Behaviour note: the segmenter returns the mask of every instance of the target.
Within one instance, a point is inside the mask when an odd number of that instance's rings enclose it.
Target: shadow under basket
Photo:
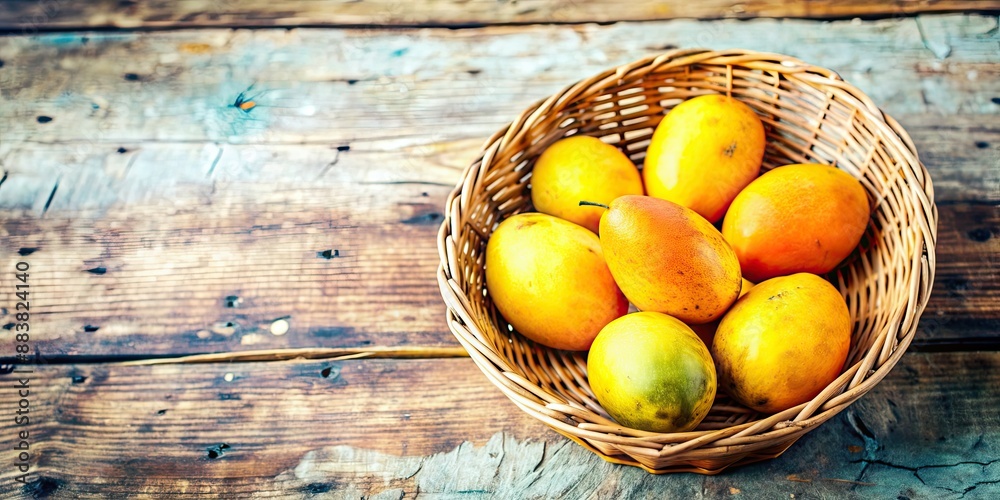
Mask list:
[[[441,263],[437,277],[446,306],[449,327],[485,375],[522,410],[610,462],[639,466],[652,473],[683,472],[717,474],[726,468],[776,457],[807,432],[836,415],[876,385],[900,359],[913,337],[934,278],[937,217],[931,180],[906,132],[861,92],[833,72],[786,56],[740,50],[677,50],[614,68],[574,84],[530,107],[489,139],[447,200],[445,219],[437,236]],[[690,97],[714,93],[730,95],[755,109],[765,126],[768,140],[762,171],[786,164],[814,162],[833,165],[859,179],[869,196],[873,214],[860,248],[839,268],[825,277],[843,293],[853,322],[851,349],[843,374],[812,400],[774,415],[759,414],[720,394],[700,427],[688,433],[651,433],[616,424],[597,403],[587,381],[586,353],[559,351],[536,344],[515,332],[496,310],[486,292],[484,266],[486,241],[501,219],[531,209],[529,184],[534,163],[541,152],[560,138],[581,134],[595,136],[621,149],[640,167],[655,126],[672,107]]]

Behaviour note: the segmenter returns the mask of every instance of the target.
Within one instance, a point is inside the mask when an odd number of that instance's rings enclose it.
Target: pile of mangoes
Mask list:
[[[488,295],[501,314],[521,334],[552,349],[588,350],[588,379],[595,397],[609,415],[623,425],[658,433],[692,430],[706,417],[720,389],[745,406],[764,413],[778,412],[811,400],[841,373],[850,349],[852,322],[843,296],[821,276],[837,268],[857,247],[869,222],[870,208],[865,189],[852,175],[831,166],[810,163],[781,166],[759,175],[768,139],[762,120],[749,106],[729,96],[709,95],[689,99],[671,110],[653,132],[641,172],[622,151],[591,136],[572,136],[551,144],[535,162],[531,180],[531,199],[537,212],[520,213],[501,222],[488,240],[485,267]],[[639,311],[628,315],[630,302]]]

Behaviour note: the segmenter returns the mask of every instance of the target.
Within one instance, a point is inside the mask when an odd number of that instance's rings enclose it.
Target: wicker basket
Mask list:
[[[449,197],[438,240],[441,263],[438,276],[450,328],[486,376],[520,408],[608,461],[638,466],[652,473],[683,471],[714,474],[732,466],[777,457],[802,435],[837,414],[876,385],[900,359],[913,337],[934,278],[937,215],[931,181],[908,136],[893,119],[882,113],[868,97],[833,72],[786,56],[746,51],[677,50],[609,70],[569,86],[529,108],[487,141],[479,158],[467,168],[461,181]],[[710,92],[734,96],[757,111],[765,125],[768,142],[762,170],[790,163],[814,162],[834,165],[858,178],[869,194],[873,214],[861,248],[841,268],[826,276],[845,296],[853,322],[852,345],[844,373],[811,401],[774,415],[761,415],[719,394],[708,416],[694,432],[655,434],[615,424],[597,402],[587,383],[586,354],[552,350],[523,338],[499,315],[486,293],[484,271],[485,242],[501,219],[530,209],[530,173],[537,155],[556,140],[572,134],[593,135],[617,146],[641,166],[650,136],[666,111],[685,99]]]

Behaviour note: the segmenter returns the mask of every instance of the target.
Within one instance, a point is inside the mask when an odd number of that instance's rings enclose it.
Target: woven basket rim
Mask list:
[[[917,320],[925,308],[934,277],[937,215],[931,178],[920,160],[910,137],[894,119],[882,112],[868,96],[842,79],[836,72],[779,54],[733,49],[714,51],[706,49],[677,49],[618,66],[563,87],[557,92],[534,103],[486,140],[475,160],[467,168],[446,201],[445,216],[438,233],[439,256],[438,281],[446,305],[449,328],[489,380],[524,411],[610,462],[639,466],[652,473],[682,471],[715,474],[730,466],[700,466],[698,460],[717,456],[738,457],[732,462],[742,464],[778,456],[800,436],[837,414],[866,393],[887,375],[906,351],[915,333]],[[880,139],[887,141],[911,168],[919,183],[909,182],[907,193],[923,210],[918,229],[922,247],[911,271],[920,273],[915,285],[911,285],[908,312],[888,326],[877,350],[874,344],[863,357],[845,369],[841,376],[811,401],[763,418],[720,429],[664,434],[628,429],[609,420],[606,427],[570,423],[569,413],[576,410],[519,375],[507,359],[479,339],[485,336],[477,325],[468,296],[456,280],[455,270],[460,270],[453,236],[468,228],[485,237],[481,229],[463,218],[463,212],[472,208],[472,186],[486,175],[494,157],[506,144],[515,143],[535,122],[563,104],[580,101],[627,81],[640,79],[654,72],[689,66],[697,64],[727,67],[727,89],[732,90],[733,67],[779,73],[782,78],[819,89],[854,105],[857,112],[874,126]],[[675,457],[677,463],[664,467],[652,467],[640,461],[643,456],[653,460]],[[612,445],[629,456],[611,455],[596,448],[590,440]],[[910,326],[899,336],[904,322]]]

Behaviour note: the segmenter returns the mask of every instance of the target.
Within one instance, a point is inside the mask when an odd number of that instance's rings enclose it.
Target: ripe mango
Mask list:
[[[535,341],[553,348],[569,350],[587,350],[605,324],[627,313],[628,303],[616,284],[605,262],[598,236],[583,227],[550,215],[538,213],[524,213],[505,219],[494,231],[487,243],[485,272],[488,294],[501,314],[518,332]]]
[[[813,274],[800,273],[771,279],[756,285],[723,317],[710,350],[717,366],[720,388],[742,404],[764,413],[775,413],[810,400],[840,375],[848,355],[851,339],[851,318],[845,302],[839,291],[828,282]]]
[[[758,175],[765,150],[765,133],[762,122],[751,108],[736,99],[722,95],[705,95],[686,100],[671,110],[656,128],[647,149],[643,173],[647,195],[672,201],[695,211],[713,223],[720,220],[737,194]]]
[[[755,281],[801,272],[824,274],[836,268],[859,244],[871,216],[866,192],[859,181],[850,174],[831,166],[816,164],[797,164],[778,167],[762,175],[747,186],[734,200],[723,223],[722,232],[735,251],[748,278]]]
[[[616,148],[594,137],[586,136],[573,136],[561,140],[548,147],[539,158],[533,169],[531,195],[533,204],[538,211],[559,217],[587,228],[596,233],[603,210],[590,206],[580,206],[579,202],[583,200],[607,204],[619,196],[630,194],[643,195],[643,185],[638,169],[626,155]]]
[[[625,296],[642,311],[654,311],[668,314],[688,324],[706,323],[720,317],[737,298],[741,288],[741,273],[736,255],[715,227],[695,212],[672,202],[651,197],[630,195],[618,198],[609,205],[600,222],[600,241],[608,267]]]

